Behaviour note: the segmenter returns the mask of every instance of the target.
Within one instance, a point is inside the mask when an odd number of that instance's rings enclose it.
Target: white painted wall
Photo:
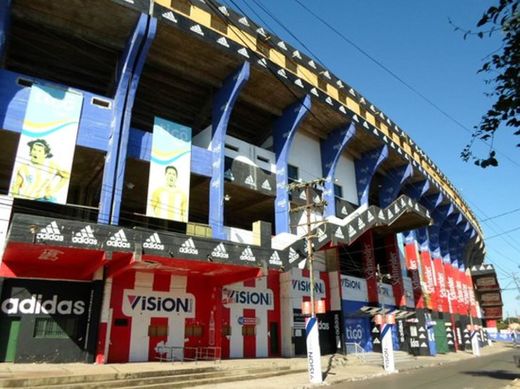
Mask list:
[[[308,181],[322,177],[320,143],[318,138],[308,134],[296,133],[289,156],[289,164],[296,166],[299,170],[299,177],[304,181]]]
[[[261,147],[257,147],[239,139],[230,136],[226,136],[224,153],[226,156],[248,164],[254,166],[259,167],[274,174],[276,170],[276,159],[274,153]],[[192,144],[202,148],[211,149],[211,126],[210,126],[197,134],[192,140]]]
[[[339,158],[336,170],[335,178],[338,180],[337,184],[341,186],[343,191],[343,198],[348,201],[354,204],[359,205],[357,193],[356,177],[355,170],[354,158],[348,153],[344,152]]]

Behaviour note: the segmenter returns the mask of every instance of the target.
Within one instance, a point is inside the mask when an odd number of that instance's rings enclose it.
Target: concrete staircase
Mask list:
[[[122,389],[129,388],[181,388],[230,382],[251,380],[304,372],[308,370],[288,366],[229,369],[221,369],[217,367],[205,367],[169,370],[148,371],[131,373],[108,373],[84,375],[52,376],[18,379],[0,379],[0,388],[27,388],[50,389],[80,388],[87,389],[118,388]]]

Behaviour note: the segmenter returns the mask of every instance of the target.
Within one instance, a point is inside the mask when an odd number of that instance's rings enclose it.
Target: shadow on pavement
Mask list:
[[[483,371],[467,371],[462,373],[465,374],[475,376],[483,376],[492,378],[497,379],[509,380],[510,381],[515,379],[520,378],[520,373],[513,373],[512,371],[508,370],[487,370]]]

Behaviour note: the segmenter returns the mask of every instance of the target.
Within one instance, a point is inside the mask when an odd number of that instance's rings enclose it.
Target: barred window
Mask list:
[[[78,322],[78,318],[61,318],[57,321],[51,317],[49,318],[43,317],[41,318],[36,318],[35,323],[33,337],[38,338],[76,338],[77,332]]]

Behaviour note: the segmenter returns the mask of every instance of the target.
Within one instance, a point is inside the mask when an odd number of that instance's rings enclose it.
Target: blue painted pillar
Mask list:
[[[157,27],[157,19],[150,17],[148,20],[148,26],[145,40],[136,62],[134,70],[132,74],[128,90],[121,131],[120,147],[118,155],[118,160],[116,170],[116,177],[112,210],[111,224],[116,225],[119,223],[120,212],[123,190],[129,137],[133,106],[143,68],[150,48],[156,33]]]
[[[11,0],[0,0],[0,66],[4,67],[3,66],[6,53],[7,41],[7,35],[9,31],[10,26],[11,4],[12,4]]]
[[[439,207],[443,200],[443,195],[440,193],[438,193],[433,195],[422,197],[421,202],[425,207],[429,209],[431,215],[433,213],[437,207]],[[416,234],[417,240],[419,244],[421,252],[425,251],[429,251],[430,248],[429,233],[428,227],[423,227],[416,230]]]
[[[249,77],[250,71],[250,64],[246,61],[241,67],[227,77],[222,86],[214,97],[212,112],[212,142],[211,140],[212,173],[209,192],[209,224],[212,228],[213,237],[219,239],[225,239],[224,222],[224,182],[225,140],[230,116],[235,103],[242,88],[245,84]]]
[[[358,197],[360,206],[369,205],[369,192],[372,179],[378,168],[381,164],[388,156],[388,149],[387,145],[385,145],[362,154],[361,158],[355,161],[355,166]]]
[[[327,139],[321,141],[320,145],[321,153],[322,170],[325,180],[323,198],[327,203],[324,210],[324,217],[332,216],[336,216],[336,211],[334,189],[334,180],[336,168],[341,154],[351,139],[355,136],[356,129],[352,123],[345,128],[340,128],[333,131],[328,135]]]
[[[142,45],[145,38],[149,16],[141,14],[131,36],[128,41],[123,54],[118,65],[116,83],[117,87],[115,92],[113,104],[113,117],[111,121],[111,125],[109,129],[109,139],[103,175],[98,222],[103,224],[107,224],[111,222],[113,209],[114,195],[114,188],[116,184],[116,173],[121,137],[121,130],[125,108],[127,94],[133,70],[136,63]]]
[[[440,230],[443,223],[446,218],[453,213],[454,209],[452,204],[447,204],[449,205],[444,205],[437,208],[432,213],[434,224],[428,228],[428,232],[430,243],[430,250],[434,258],[442,258],[441,254],[440,245]]]
[[[449,245],[452,235],[456,234],[456,225],[462,221],[462,216],[459,212],[454,212],[444,220],[439,230],[439,245],[441,257],[445,263],[451,263],[450,251],[449,250]]]
[[[275,228],[276,234],[290,232],[289,203],[288,188],[287,190],[288,180],[288,175],[287,168],[290,151],[296,132],[301,122],[311,109],[311,98],[307,94],[302,100],[295,103],[285,109],[281,117],[276,120],[273,129],[273,144],[276,160],[276,188],[275,211]]]
[[[430,184],[428,180],[424,180],[413,184],[409,186],[409,188],[406,193],[411,199],[415,201],[419,201],[426,193],[430,189]],[[416,234],[415,230],[404,231],[403,234],[406,244],[412,244],[415,239],[416,241]]]
[[[385,208],[389,206],[397,197],[400,191],[402,186],[413,174],[413,169],[411,164],[407,164],[391,170],[390,170],[384,178],[381,188],[379,192],[380,202],[380,207]]]

